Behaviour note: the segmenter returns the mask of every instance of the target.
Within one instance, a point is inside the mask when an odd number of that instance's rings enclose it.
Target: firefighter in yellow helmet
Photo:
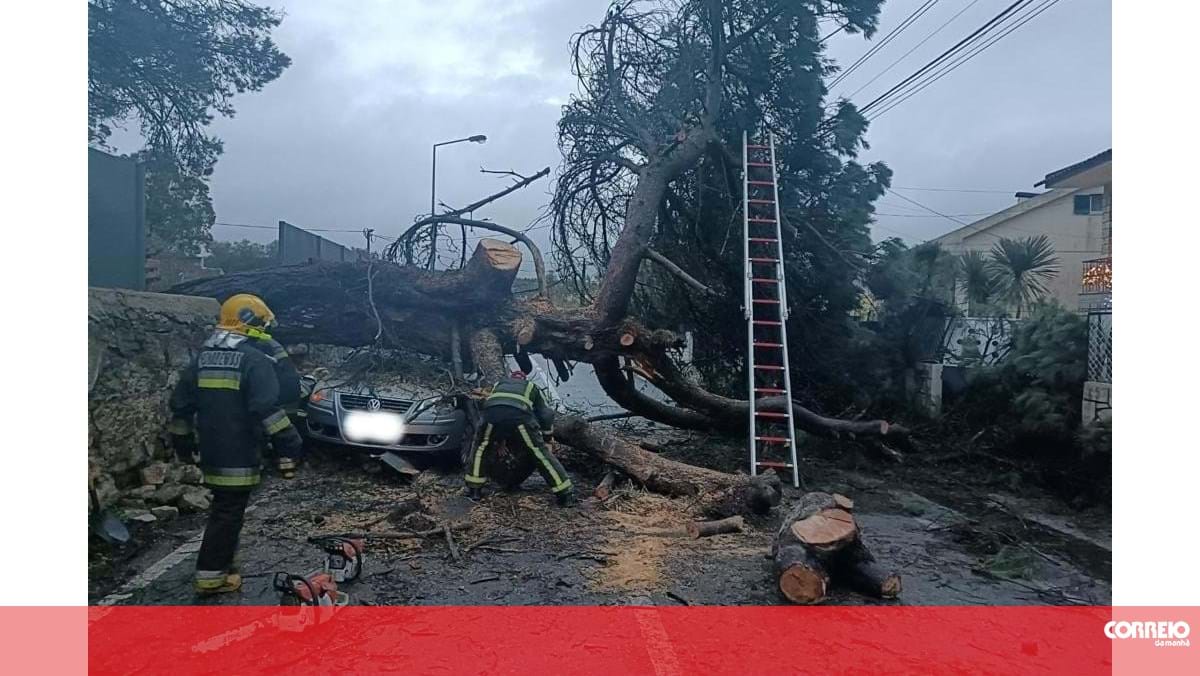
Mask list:
[[[260,297],[250,294],[235,294],[223,303],[217,328],[246,336],[250,339],[247,343],[272,359],[279,386],[279,407],[287,414],[293,413],[299,408],[302,395],[299,375],[285,348],[267,332],[277,323],[274,314]],[[287,479],[294,478],[297,458],[291,458],[272,447],[280,474]]]
[[[198,435],[199,460],[206,485],[213,491],[213,500],[197,563],[196,590],[203,594],[237,591],[242,583],[233,563],[250,491],[260,482],[262,440],[266,436],[282,458],[294,463],[303,453],[301,437],[280,406],[280,383],[275,371],[277,361],[257,345],[274,321],[274,315],[261,299],[241,293],[228,299],[222,306],[218,326],[189,365],[184,370],[170,400],[172,444],[180,460],[193,462],[197,447],[193,424]]]

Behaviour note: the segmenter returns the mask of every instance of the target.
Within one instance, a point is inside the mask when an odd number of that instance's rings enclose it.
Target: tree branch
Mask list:
[[[492,222],[464,218],[447,214],[428,217],[416,222],[397,238],[389,248],[389,252],[401,242],[411,237],[422,229],[443,223],[456,224],[474,227],[507,235],[524,244],[530,251],[534,264],[540,296],[548,296],[548,286],[546,278],[544,260],[539,247],[524,233]]]
[[[689,274],[662,254],[648,246],[645,252],[648,257],[665,268],[679,279],[698,291],[710,295],[716,295],[716,292]]]

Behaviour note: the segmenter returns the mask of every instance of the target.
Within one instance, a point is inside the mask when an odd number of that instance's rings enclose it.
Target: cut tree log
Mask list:
[[[744,519],[740,516],[733,516],[722,520],[702,522],[696,522],[688,524],[686,528],[688,536],[694,539],[728,533],[741,532],[744,527]]]
[[[901,592],[900,576],[879,566],[862,540],[858,524],[848,509],[854,504],[844,496],[818,492],[804,494],[780,524],[771,550],[776,581],[781,594],[790,602],[800,604],[817,604],[826,597],[831,581],[877,597],[894,598]]]

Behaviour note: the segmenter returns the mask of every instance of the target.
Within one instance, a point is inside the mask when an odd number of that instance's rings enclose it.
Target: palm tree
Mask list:
[[[1043,297],[1048,292],[1047,283],[1059,273],[1059,260],[1048,237],[1043,234],[1018,240],[1002,238],[992,248],[987,267],[995,291],[1000,298],[1015,308],[1016,317],[1020,318],[1022,309]]]
[[[963,280],[968,302],[968,312],[973,306],[986,304],[990,301],[994,291],[992,279],[987,268],[988,264],[987,260],[982,252],[973,250],[962,253],[958,261],[960,274]]]

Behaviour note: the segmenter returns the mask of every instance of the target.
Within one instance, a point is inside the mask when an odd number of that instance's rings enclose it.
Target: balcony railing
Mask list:
[[[1081,294],[1093,294],[1112,293],[1112,257],[1101,258],[1083,261]]]

